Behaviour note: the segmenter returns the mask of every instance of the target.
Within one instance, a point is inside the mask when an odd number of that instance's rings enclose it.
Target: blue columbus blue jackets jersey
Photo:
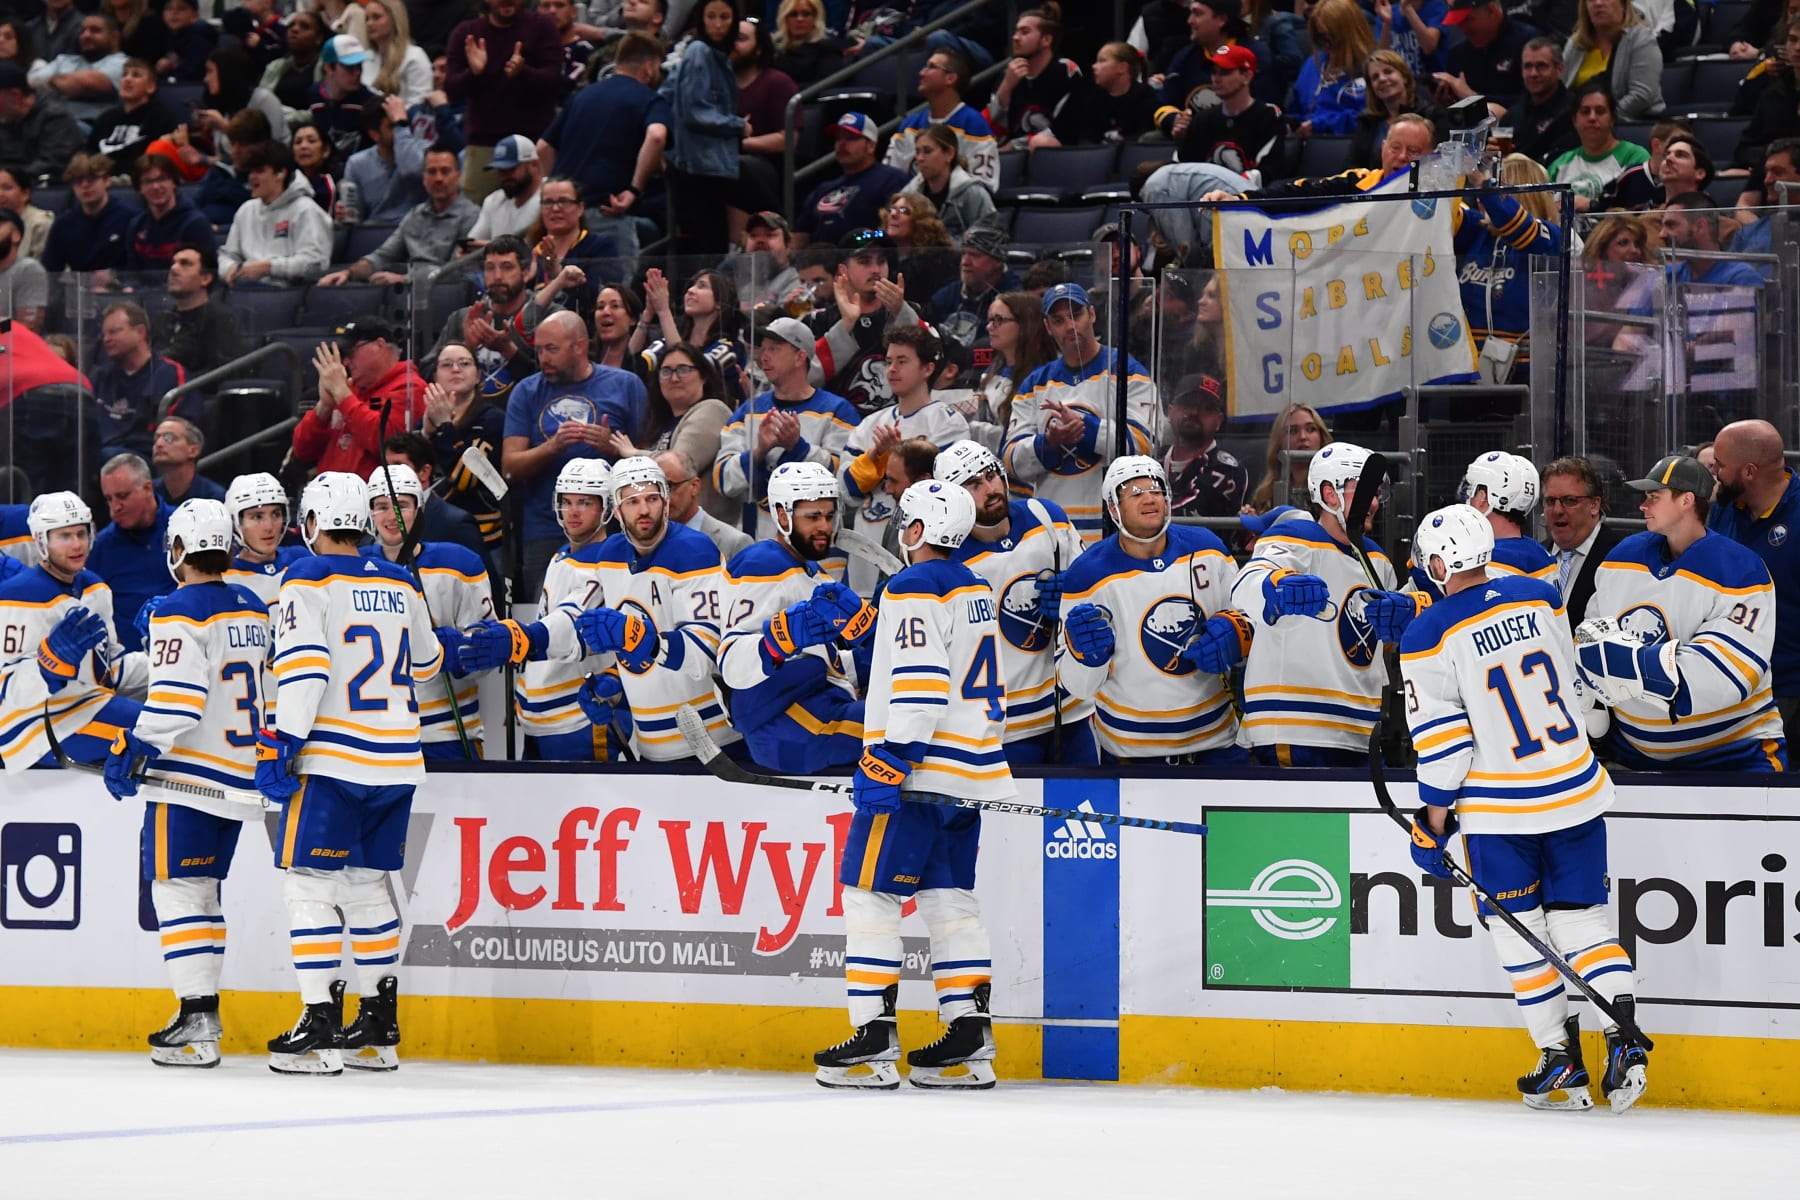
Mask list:
[[[1556,561],[1542,545],[1525,537],[1497,538],[1489,568],[1488,575],[1494,579],[1510,575],[1522,575],[1554,584],[1557,577]],[[1422,568],[1415,563],[1409,563],[1409,578],[1413,589],[1436,598],[1442,598],[1443,592],[1427,576]]]
[[[1411,623],[1400,641],[1405,708],[1419,758],[1417,774],[1420,797],[1432,805],[1454,806],[1465,834],[1534,834],[1574,827],[1601,815],[1613,803],[1612,783],[1590,748],[1578,700],[1573,647],[1561,598],[1551,583],[1514,576],[1491,579],[1438,601]]]
[[[255,593],[227,582],[183,585],[162,602],[149,623],[149,691],[135,725],[135,734],[158,750],[157,773],[189,782],[245,789],[254,787],[256,733],[261,726],[263,666],[269,654],[270,624],[268,607]]]
[[[761,651],[762,625],[790,605],[809,598],[819,585],[833,578],[826,564],[804,561],[783,541],[771,539],[754,543],[734,557],[726,569],[726,585],[722,609],[726,625],[720,653],[720,675],[731,691],[731,723],[741,731],[755,730],[784,714],[813,735],[836,731],[827,728],[836,717],[828,707],[809,708],[809,701],[832,689],[853,700],[856,693],[849,653],[840,653],[835,645],[810,647],[773,668]]]
[[[1789,472],[1787,487],[1775,505],[1768,512],[1755,513],[1740,505],[1714,504],[1708,519],[1708,529],[1744,546],[1760,558],[1771,575],[1775,590],[1778,625],[1784,632],[1783,638],[1775,641],[1772,654],[1773,692],[1778,697],[1800,696],[1800,478]]]

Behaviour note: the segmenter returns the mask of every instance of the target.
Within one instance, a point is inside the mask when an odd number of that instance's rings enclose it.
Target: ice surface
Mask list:
[[[1800,1121],[1788,1117],[1667,1110],[1542,1115],[1508,1104],[1336,1095],[1008,1083],[978,1094],[826,1092],[802,1074],[714,1073],[407,1062],[395,1076],[275,1077],[260,1058],[232,1057],[210,1072],[156,1068],[140,1055],[0,1050],[0,1198],[285,1197],[484,1198],[833,1197],[868,1195],[1009,1200],[1013,1197],[1401,1198],[1530,1200],[1555,1193],[1639,1199],[1720,1196],[1741,1200],[1795,1196]]]

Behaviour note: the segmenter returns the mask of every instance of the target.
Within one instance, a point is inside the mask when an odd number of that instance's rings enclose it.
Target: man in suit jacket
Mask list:
[[[1585,457],[1564,457],[1550,463],[1542,473],[1543,503],[1546,523],[1551,535],[1546,547],[1557,561],[1557,584],[1563,596],[1571,629],[1584,619],[1586,607],[1594,592],[1597,566],[1625,535],[1603,525],[1603,486],[1597,470]]]
[[[727,564],[743,549],[752,544],[754,539],[734,526],[729,525],[708,513],[700,504],[700,478],[691,457],[684,451],[670,450],[655,455],[656,464],[665,472],[669,490],[669,521],[688,525],[711,538],[720,549],[722,563]]]
[[[435,455],[431,444],[420,432],[410,431],[389,436],[383,446],[388,464],[404,464],[412,468],[426,489],[425,503],[419,512],[419,542],[445,542],[457,544],[471,550],[487,565],[496,612],[506,604],[506,588],[497,564],[489,551],[475,518],[465,510],[447,503],[433,491]]]

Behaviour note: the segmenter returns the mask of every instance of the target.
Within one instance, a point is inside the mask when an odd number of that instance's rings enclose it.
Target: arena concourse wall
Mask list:
[[[978,888],[992,932],[999,1073],[1011,1078],[1506,1098],[1534,1055],[1467,893],[1421,875],[1365,780],[1352,772],[1242,772],[1238,778],[1023,778],[1020,798],[1056,806],[1208,822],[1207,838],[1003,815],[985,821]],[[811,1051],[843,1037],[842,929],[835,872],[850,818],[842,798],[728,785],[705,775],[496,766],[434,773],[415,801],[404,872],[393,877],[406,927],[401,1018],[408,1057],[571,1064],[811,1071]],[[1732,781],[1623,783],[1609,825],[1614,914],[1639,968],[1641,1018],[1656,1040],[1651,1100],[1662,1105],[1800,1112],[1800,790]],[[139,1050],[172,1009],[146,889],[138,880],[140,809],[111,800],[95,778],[38,770],[6,781],[0,812],[0,1039],[25,1047]],[[227,1053],[252,1053],[292,1022],[297,1002],[270,817],[245,829],[224,895],[230,930],[223,1003]],[[908,911],[901,1031],[907,1046],[936,1036],[925,929]],[[1589,1062],[1601,1061],[1600,1022],[1583,1010]],[[1413,803],[1411,784],[1396,782],[1396,800]]]

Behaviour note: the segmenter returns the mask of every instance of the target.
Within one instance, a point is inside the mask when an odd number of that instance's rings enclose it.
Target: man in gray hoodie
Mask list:
[[[225,248],[220,255],[221,275],[227,283],[235,286],[259,280],[285,284],[302,284],[316,281],[329,264],[333,243],[332,222],[314,200],[314,192],[305,174],[296,170],[288,147],[272,142],[256,148],[246,156],[245,173],[252,198],[237,210]]]

